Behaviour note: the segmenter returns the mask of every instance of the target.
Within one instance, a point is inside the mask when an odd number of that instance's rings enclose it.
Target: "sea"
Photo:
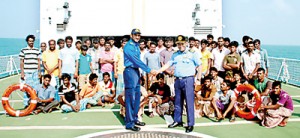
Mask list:
[[[292,59],[296,59],[300,60],[300,55],[298,51],[300,50],[300,44],[299,46],[293,45],[263,45],[262,43],[262,48],[266,49],[270,57],[287,58]],[[27,46],[25,39],[13,38],[0,38],[0,56],[14,55],[19,53],[22,48]],[[39,43],[40,43],[39,39],[36,39],[35,43],[35,47],[39,47]]]

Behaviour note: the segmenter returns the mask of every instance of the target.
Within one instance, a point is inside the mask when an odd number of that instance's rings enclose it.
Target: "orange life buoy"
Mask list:
[[[36,92],[33,88],[26,84],[16,84],[9,86],[4,92],[2,96],[2,103],[3,107],[9,115],[19,117],[25,116],[29,114],[36,108],[37,104],[37,96]],[[12,92],[19,89],[22,89],[29,94],[31,100],[29,105],[26,109],[20,110],[16,110],[11,107],[9,103],[9,97]]]
[[[244,85],[240,85],[235,89],[240,92],[243,91],[249,92],[252,93],[255,98],[255,104],[253,108],[252,108],[250,112],[246,112],[242,110],[241,110],[237,107],[236,106],[237,110],[236,114],[241,117],[245,119],[253,119],[255,117],[258,110],[262,102],[261,101],[261,97],[259,92],[255,88],[255,87],[249,84],[244,84],[246,85],[242,84]]]

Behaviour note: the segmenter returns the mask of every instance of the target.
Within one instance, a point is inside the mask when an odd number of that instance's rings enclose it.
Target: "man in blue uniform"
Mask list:
[[[141,129],[138,127],[134,125],[144,126],[146,124],[143,122],[138,121],[138,113],[140,102],[140,75],[139,68],[140,68],[147,73],[150,73],[154,75],[157,74],[156,71],[152,70],[140,60],[140,52],[139,41],[141,37],[141,33],[139,29],[133,29],[131,33],[131,38],[126,44],[124,47],[124,63],[125,69],[123,73],[124,77],[125,91],[125,98],[126,118],[125,116],[126,129],[128,129],[134,131],[138,131]]]
[[[177,44],[179,50],[173,54],[171,60],[161,68],[158,72],[161,72],[165,70],[171,66],[175,66],[174,76],[176,77],[175,82],[175,103],[174,122],[167,127],[172,128],[179,126],[183,126],[182,117],[184,99],[186,102],[187,118],[187,122],[186,133],[192,132],[193,131],[194,121],[194,90],[195,78],[194,76],[197,68],[198,72],[196,78],[196,84],[198,85],[200,84],[201,72],[200,73],[201,67],[200,56],[198,52],[197,52],[193,49],[187,50],[186,47],[186,39],[183,35],[179,35],[176,40],[176,44]]]

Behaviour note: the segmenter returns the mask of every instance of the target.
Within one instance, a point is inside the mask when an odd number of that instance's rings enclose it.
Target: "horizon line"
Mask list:
[[[266,45],[279,46],[300,46],[300,44],[261,44],[263,45],[261,46]],[[21,38],[17,38],[9,37],[11,38],[7,37],[0,37],[0,39],[24,39],[27,37]],[[36,36],[36,39],[40,39],[41,38]]]

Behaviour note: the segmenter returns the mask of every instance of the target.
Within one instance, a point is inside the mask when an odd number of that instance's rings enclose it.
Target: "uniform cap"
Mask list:
[[[186,41],[186,37],[182,35],[178,35],[176,38],[176,44],[179,43],[185,43]]]
[[[135,34],[133,35],[137,34],[141,34],[140,30],[135,28],[135,29],[132,30],[131,34]]]

